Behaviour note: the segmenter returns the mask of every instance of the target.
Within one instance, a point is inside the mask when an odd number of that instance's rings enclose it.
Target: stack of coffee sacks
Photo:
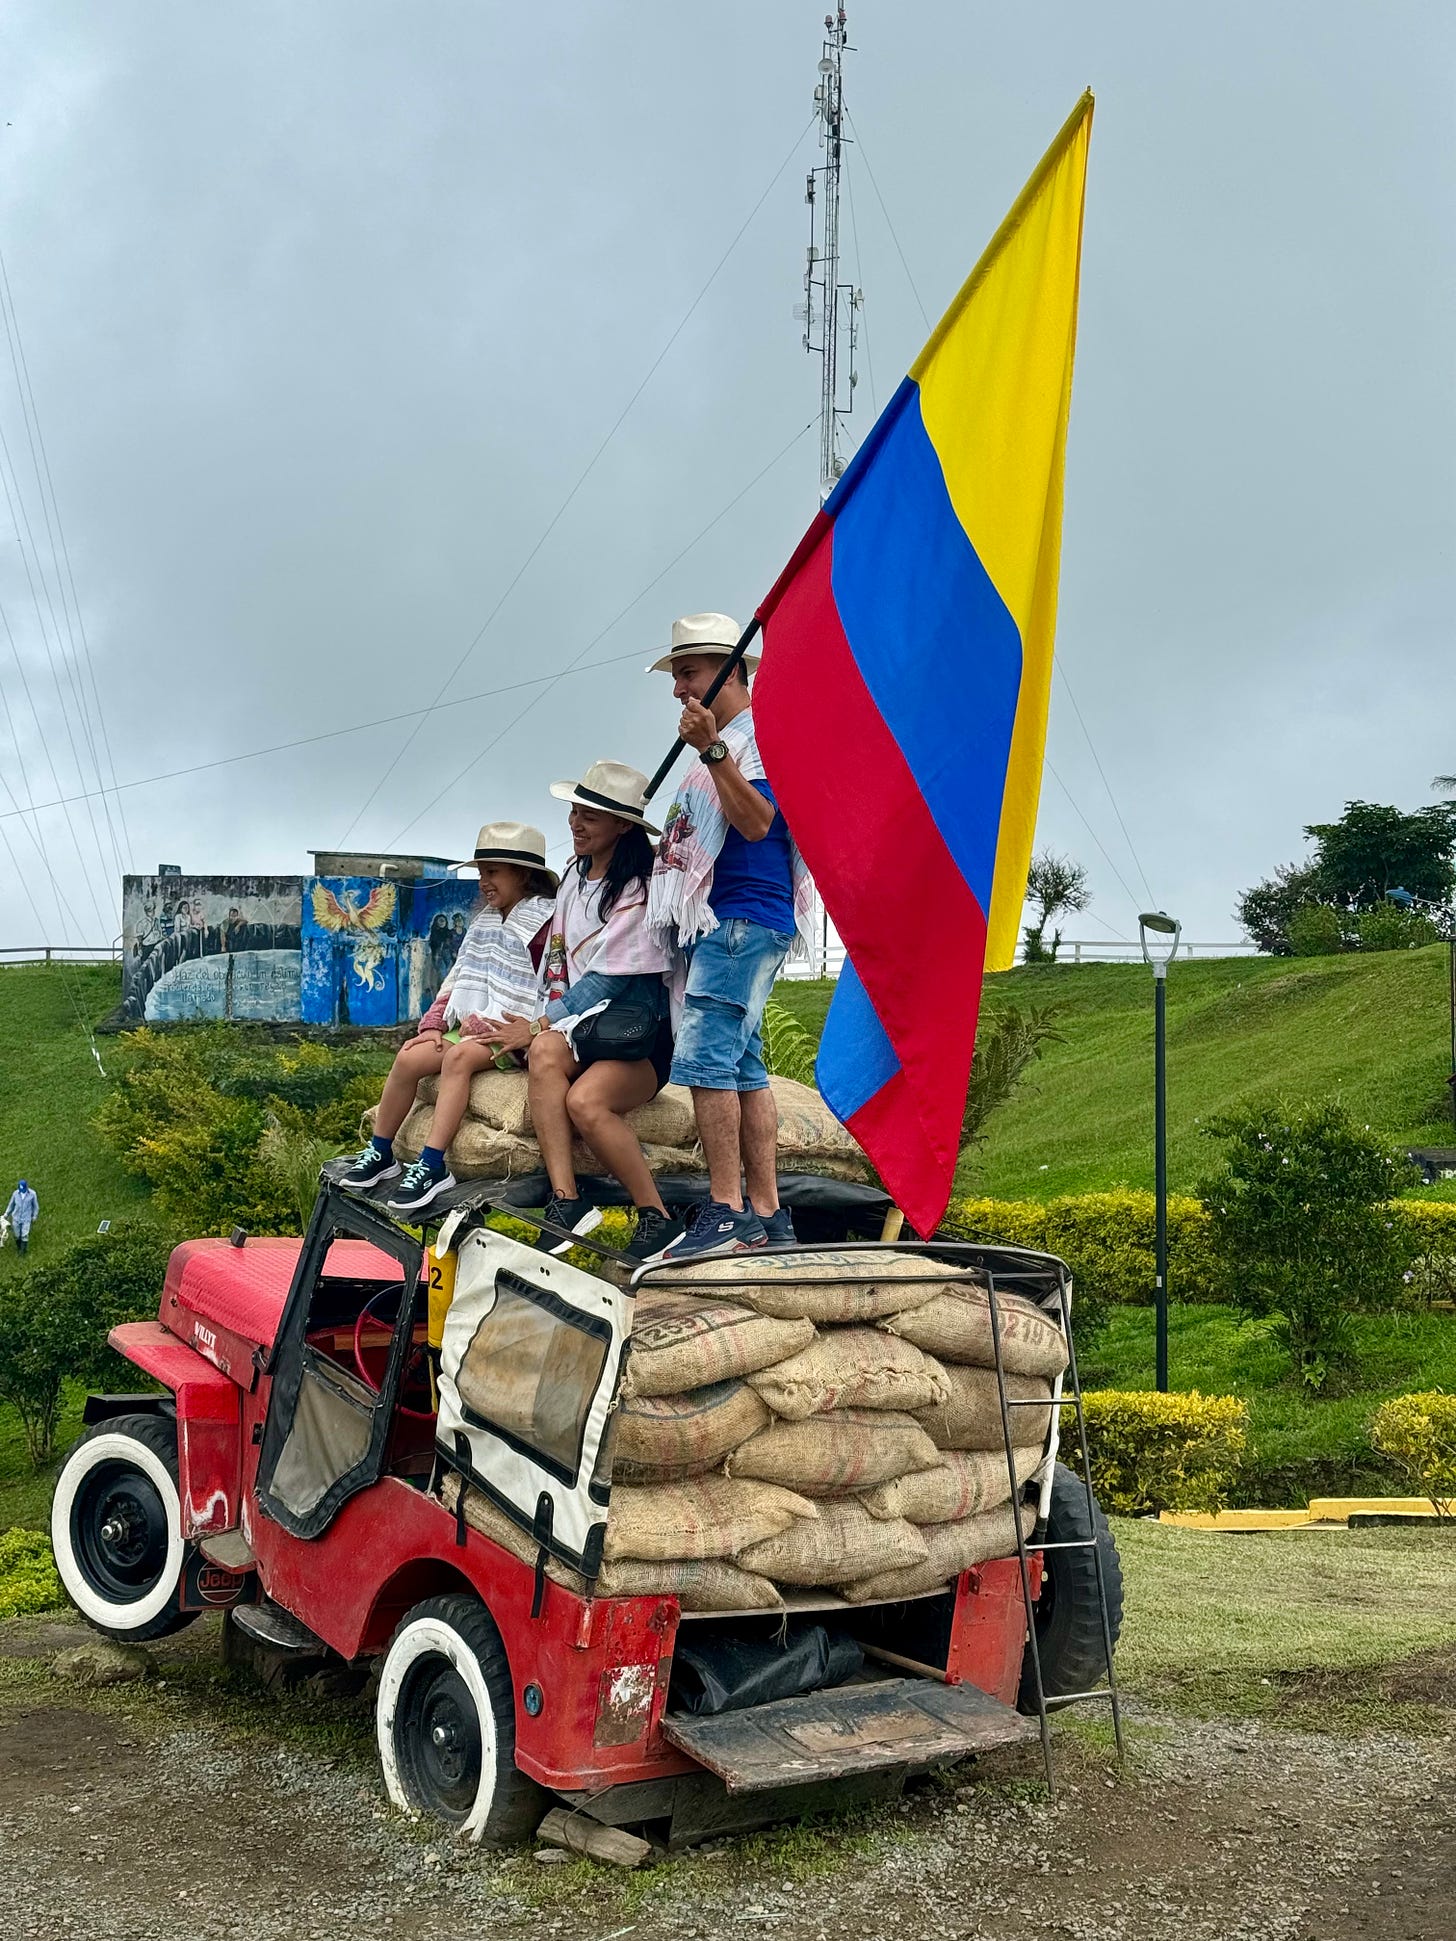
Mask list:
[[[786,1589],[828,1589],[853,1601],[885,1601],[938,1588],[975,1563],[1016,1551],[1016,1524],[996,1379],[989,1299],[979,1276],[911,1253],[823,1249],[805,1253],[728,1256],[683,1268],[648,1269],[638,1293],[631,1348],[616,1413],[602,1594],[673,1592],[688,1610],[772,1609]],[[1043,1460],[1054,1380],[1068,1359],[1060,1326],[1029,1301],[1000,1294],[1001,1344],[1008,1396],[1033,1405],[1010,1410],[1018,1498]],[[1034,1507],[1022,1506],[1024,1528],[1030,1529]]]
[[[446,1153],[450,1170],[457,1179],[517,1177],[538,1170],[541,1162],[531,1123],[525,1071],[485,1071],[473,1077],[466,1116]],[[856,1182],[868,1178],[863,1153],[811,1087],[775,1075],[770,1082],[780,1117],[779,1156],[784,1171],[805,1172]],[[689,1089],[667,1084],[653,1100],[628,1114],[654,1174],[703,1171]],[[426,1142],[439,1079],[429,1076],[419,1082],[415,1104],[394,1141],[402,1158],[415,1159]],[[574,1145],[573,1162],[580,1173],[600,1172],[601,1163],[580,1140]],[[361,1137],[367,1141],[374,1128],[374,1108],[362,1115]]]

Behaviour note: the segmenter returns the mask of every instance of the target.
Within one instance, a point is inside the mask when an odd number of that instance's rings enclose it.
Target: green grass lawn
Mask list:
[[[1362,1316],[1355,1321],[1360,1373],[1357,1391],[1311,1400],[1288,1381],[1287,1359],[1260,1323],[1245,1323],[1227,1306],[1174,1305],[1169,1314],[1170,1387],[1243,1396],[1250,1409],[1249,1450],[1244,1474],[1232,1497],[1237,1504],[1274,1507],[1298,1505],[1319,1494],[1410,1494],[1410,1487],[1370,1446],[1368,1421],[1385,1396],[1428,1387],[1456,1390],[1456,1314],[1440,1311]],[[1081,1369],[1084,1387],[1145,1390],[1154,1387],[1154,1314],[1150,1308],[1114,1307],[1108,1325]]]
[[[1451,1696],[1450,1662],[1411,1666],[1404,1677],[1382,1678],[1381,1668],[1456,1644],[1456,1532],[1449,1529],[1341,1531],[1294,1530],[1247,1536],[1177,1529],[1148,1520],[1117,1519],[1113,1526],[1125,1576],[1125,1618],[1117,1662],[1122,1686],[1140,1696],[1204,1711],[1280,1714],[1291,1722],[1334,1726],[1372,1717],[1389,1725],[1388,1705]]]
[[[1169,1175],[1171,1189],[1188,1193],[1216,1164],[1216,1149],[1199,1128],[1213,1113],[1271,1098],[1299,1102],[1338,1096],[1358,1119],[1413,1144],[1456,1144],[1446,1085],[1449,1057],[1446,948],[1442,945],[1416,951],[1306,959],[1237,958],[1192,960],[1174,965],[1168,981]],[[1004,1197],[1044,1197],[1122,1185],[1152,1187],[1152,990],[1147,969],[1126,964],[1016,968],[987,980],[985,1001],[1056,1007],[1066,1042],[1049,1048],[1020,1093],[992,1122],[990,1139],[962,1187]],[[774,995],[815,1031],[823,1024],[831,983],[780,983]]]
[[[118,1220],[141,1210],[149,1199],[146,1186],[126,1173],[93,1126],[106,1088],[78,1019],[73,996],[93,1025],[115,1007],[120,995],[120,971],[110,965],[0,967],[0,1071],[3,1075],[4,1105],[0,1113],[0,1206],[21,1175],[35,1187],[40,1204],[28,1265],[95,1231],[101,1219]],[[12,1244],[0,1251],[0,1275],[16,1272],[20,1260]],[[98,1039],[103,1065],[116,1040]]]

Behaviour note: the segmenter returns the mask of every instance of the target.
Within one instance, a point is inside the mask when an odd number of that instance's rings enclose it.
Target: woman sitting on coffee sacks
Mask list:
[[[637,1210],[637,1227],[627,1252],[646,1260],[683,1232],[665,1209],[628,1113],[653,1099],[666,1081],[672,1053],[670,1014],[664,975],[670,967],[667,950],[646,931],[647,883],[653,867],[652,828],[644,814],[647,779],[639,770],[615,761],[598,761],[581,780],[553,783],[551,795],[568,802],[573,854],[558,895],[545,966],[539,1015],[503,1015],[491,1023],[491,1035],[507,1048],[528,1050],[530,1117],[552,1193],[544,1214],[553,1225],[585,1233],[601,1221],[599,1212],[581,1197],[571,1157],[574,1131],[629,1193]]]

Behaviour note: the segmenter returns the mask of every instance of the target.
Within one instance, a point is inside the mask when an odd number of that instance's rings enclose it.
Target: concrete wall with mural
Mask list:
[[[302,877],[164,875],[123,878],[123,1009],[128,1020],[169,1022],[202,1017],[256,1021],[300,1018],[300,932]]]
[[[184,876],[125,877],[123,885],[123,1012],[129,1022],[172,1022],[200,1019],[387,1027],[419,1016],[433,998],[457,951],[478,895],[476,882],[444,874],[427,878]]]

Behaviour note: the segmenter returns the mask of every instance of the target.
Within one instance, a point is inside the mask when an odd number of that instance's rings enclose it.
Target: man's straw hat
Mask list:
[[[676,619],[672,625],[670,646],[665,654],[651,664],[647,671],[673,672],[678,660],[705,655],[728,655],[736,646],[743,630],[732,617],[721,613],[701,613]],[[757,667],[760,656],[746,652],[741,663],[749,674]]]

